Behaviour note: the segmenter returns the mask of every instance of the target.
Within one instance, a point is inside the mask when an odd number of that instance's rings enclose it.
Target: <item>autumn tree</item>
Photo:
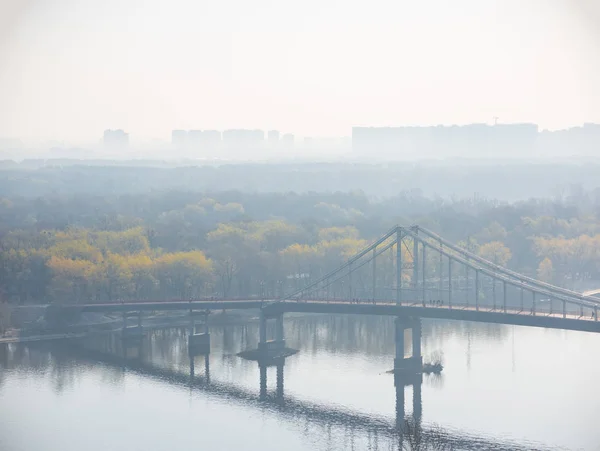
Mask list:
[[[537,270],[537,274],[539,279],[545,282],[552,283],[554,276],[554,271],[552,261],[550,258],[546,257],[540,263]]]
[[[501,242],[497,241],[494,241],[481,245],[478,250],[478,255],[483,258],[497,265],[502,266],[506,266],[510,260],[512,256],[511,250]]]
[[[206,295],[208,286],[212,283],[212,263],[205,255],[202,251],[191,251],[189,252],[183,252],[167,254],[158,257],[155,262],[155,277],[159,281],[161,294],[163,298],[172,297],[183,299],[188,299],[200,297]]]

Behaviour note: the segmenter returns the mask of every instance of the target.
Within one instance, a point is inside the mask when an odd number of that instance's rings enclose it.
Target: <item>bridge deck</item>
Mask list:
[[[76,305],[63,307],[76,309],[85,312],[167,311],[196,309],[220,310],[225,309],[252,309],[265,308],[267,312],[333,313],[395,316],[414,316],[424,318],[458,320],[514,325],[519,325],[593,332],[600,332],[600,322],[594,316],[583,316],[569,311],[564,316],[562,311],[550,311],[547,306],[534,312],[510,307],[505,309],[501,306],[494,308],[488,305],[480,306],[453,303],[452,305],[425,304],[408,301],[398,304],[391,300],[364,301],[311,299],[296,301],[257,300],[197,301],[153,301],[118,303]]]
[[[591,317],[585,317],[568,312],[563,318],[563,312],[536,311],[507,308],[505,312],[503,307],[478,306],[455,304],[451,306],[445,305],[426,304],[411,302],[405,302],[398,304],[394,301],[355,302],[340,300],[315,300],[287,301],[271,304],[268,308],[285,312],[324,313],[340,313],[397,316],[413,316],[423,318],[459,320],[502,324],[540,327],[581,331],[600,332],[600,322]]]
[[[144,311],[163,311],[186,310],[192,309],[197,310],[250,309],[257,309],[262,307],[269,301],[253,300],[224,300],[202,301],[189,301],[178,300],[174,301],[139,301],[120,303],[82,304],[76,304],[65,306],[61,306],[61,308],[78,310],[82,312],[100,312],[104,313],[113,312]]]

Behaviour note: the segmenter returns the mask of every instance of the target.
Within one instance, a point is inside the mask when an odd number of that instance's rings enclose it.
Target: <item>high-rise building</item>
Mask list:
[[[187,134],[187,142],[186,148],[193,153],[195,153],[202,150],[203,144],[203,132],[200,130],[190,130]]]
[[[221,132],[216,130],[204,130],[202,133],[202,138],[203,148],[210,151],[218,150],[221,146],[221,142],[222,140],[221,136]]]
[[[267,135],[268,137],[268,141],[269,147],[274,148],[280,147],[279,146],[280,136],[280,132],[276,130],[270,130]]]
[[[242,150],[260,148],[264,143],[264,131],[260,130],[233,129],[223,131],[223,145],[228,149]]]
[[[221,132],[214,130],[189,130],[187,137],[187,148],[196,155],[199,153],[205,155],[208,153],[213,152],[219,149],[221,144]]]
[[[477,124],[470,124],[462,126],[403,127],[352,127],[352,147],[354,152],[365,155],[398,158],[469,155],[474,156],[500,156],[533,155],[538,134],[538,127],[534,124],[501,124],[497,125]]]
[[[289,134],[284,134],[281,139],[281,146],[286,149],[290,149],[294,147],[294,136],[295,135],[287,133]]]
[[[103,141],[104,147],[108,149],[119,150],[123,150],[129,147],[129,134],[120,129],[115,130],[105,130],[103,136]]]
[[[184,130],[172,130],[171,138],[172,146],[179,150],[183,150],[187,147],[188,141],[188,132]]]

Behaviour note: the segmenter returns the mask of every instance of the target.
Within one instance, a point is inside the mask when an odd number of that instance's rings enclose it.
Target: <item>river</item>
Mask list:
[[[413,405],[413,386],[404,388],[404,413],[399,406],[393,375],[386,373],[394,366],[394,330],[392,318],[337,316],[285,317],[286,345],[300,350],[282,365],[261,371],[257,363],[236,357],[237,352],[257,345],[258,323],[211,326],[211,355],[189,358],[185,328],[152,331],[140,342],[122,348],[119,336],[104,336],[74,344],[0,345],[0,451],[134,451],[192,449],[225,450],[351,450],[444,449],[551,449],[600,450],[600,399],[598,393],[600,334],[509,326],[424,320],[422,346],[425,361],[434,354],[443,354],[444,370],[441,376],[423,375],[419,399]],[[409,425],[402,435],[397,432],[398,425]],[[414,407],[423,412],[414,416]]]

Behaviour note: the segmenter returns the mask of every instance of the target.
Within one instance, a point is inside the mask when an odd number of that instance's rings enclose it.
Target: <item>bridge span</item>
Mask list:
[[[534,311],[530,308],[510,307],[476,306],[464,303],[448,306],[437,302],[428,303],[405,301],[398,303],[392,300],[336,299],[303,299],[299,300],[272,300],[204,301],[200,300],[184,301],[161,301],[91,304],[85,304],[59,307],[61,309],[72,310],[80,312],[115,313],[174,311],[188,311],[197,312],[217,310],[237,310],[262,309],[269,315],[293,313],[358,314],[384,316],[404,316],[431,319],[441,319],[480,322],[593,332],[600,332],[600,323],[592,313],[585,317],[580,312],[554,311]]]
[[[393,316],[395,320],[395,354],[393,369],[399,413],[404,412],[404,386],[409,380],[418,396],[423,365],[421,350],[422,319],[457,320],[594,332],[600,332],[598,317],[600,302],[598,298],[552,285],[509,270],[457,246],[419,226],[403,227],[397,226],[330,273],[300,281],[303,285],[277,299],[143,301],[49,306],[48,313],[62,317],[85,312],[120,313],[123,317],[123,347],[133,342],[127,339],[143,335],[143,317],[146,312],[171,311],[189,311],[188,349],[192,355],[210,353],[210,337],[207,325],[210,312],[216,310],[257,309],[260,318],[259,337],[256,350],[251,350],[261,369],[261,400],[264,400],[266,365],[278,365],[278,385],[283,382],[283,363],[290,350],[285,345],[283,318],[286,313],[314,313]],[[308,415],[335,423],[339,417],[347,424],[346,413],[316,406],[309,406],[289,398],[282,402],[279,396],[276,406],[294,417]],[[186,376],[138,363],[117,362],[126,365],[146,376],[166,378],[180,384],[190,381]],[[208,383],[208,377],[203,389],[246,401],[254,396],[237,388]],[[367,429],[390,433],[390,424],[365,417],[356,417],[350,423],[364,425]],[[405,329],[411,329],[409,356],[405,351]],[[420,416],[420,398],[413,409],[418,420]],[[127,319],[137,315],[137,326],[131,326]],[[482,449],[517,449],[490,447],[482,440]],[[266,327],[269,320],[275,320],[275,328]],[[198,331],[196,320],[199,316],[203,318]],[[192,368],[192,384],[197,387]],[[104,355],[102,359],[113,359]]]
[[[154,311],[188,310],[190,320],[190,347],[195,343],[204,348],[211,346],[207,328],[197,334],[195,318],[203,315],[205,325],[209,311],[219,309],[260,309],[260,338],[255,355],[257,359],[281,357],[291,350],[286,348],[283,327],[283,314],[291,312],[314,313],[334,313],[395,316],[396,320],[396,357],[394,367],[395,372],[420,372],[422,368],[421,343],[421,320],[430,318],[540,327],[591,332],[600,332],[598,317],[600,302],[595,298],[537,280],[498,265],[453,244],[427,229],[417,226],[406,227],[396,226],[332,272],[319,277],[311,278],[296,290],[278,299],[262,300],[207,300],[151,301],[72,305],[51,307],[55,309],[85,312],[121,312],[123,316],[123,331],[135,335],[143,332],[142,321],[143,312]],[[404,356],[404,329],[412,329],[412,357]],[[273,318],[276,324],[274,337],[267,339],[267,322]],[[127,327],[127,316],[138,315],[138,327]]]

